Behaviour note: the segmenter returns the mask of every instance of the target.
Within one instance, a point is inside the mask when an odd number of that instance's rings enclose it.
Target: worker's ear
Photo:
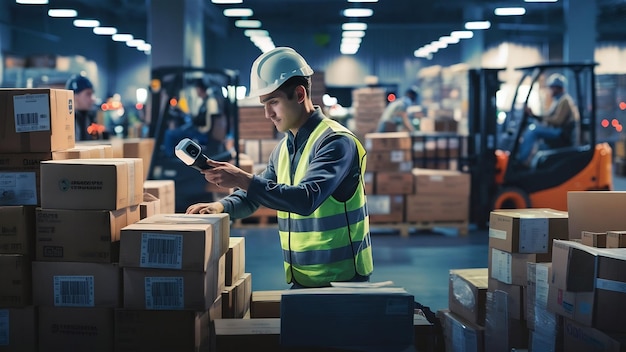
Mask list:
[[[298,85],[295,89],[296,96],[298,104],[299,103],[303,103],[306,98],[306,90],[303,85]]]

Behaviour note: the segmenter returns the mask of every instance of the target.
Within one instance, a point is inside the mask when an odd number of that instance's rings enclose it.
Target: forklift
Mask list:
[[[513,93],[509,108],[498,109],[497,102],[502,83],[499,78],[504,69],[473,69],[469,71],[469,110],[468,169],[471,175],[470,220],[480,228],[487,228],[491,209],[549,208],[566,211],[568,191],[613,190],[612,169],[612,151],[609,143],[597,141],[596,130],[598,126],[596,116],[595,63],[550,63],[516,69],[521,76]],[[551,73],[559,73],[568,78],[567,91],[573,98],[580,113],[580,120],[564,126],[564,137],[554,143],[543,141],[533,156],[529,165],[523,165],[514,158],[519,149],[522,135],[534,118],[525,112],[528,105],[535,111],[546,106],[542,83]]]
[[[154,148],[147,179],[152,180],[175,180],[175,213],[184,213],[189,205],[200,202],[212,202],[216,196],[207,190],[207,182],[201,173],[185,164],[175,156],[174,150],[177,143],[184,138],[191,138],[202,148],[202,152],[210,158],[217,161],[231,161],[239,167],[238,107],[236,93],[239,76],[237,71],[225,69],[212,69],[192,67],[163,67],[153,69],[146,115],[149,120],[147,135],[155,140]],[[203,116],[225,118],[228,138],[230,146],[217,146],[214,139],[208,137],[210,124]],[[200,107],[204,104],[207,114],[198,114]],[[199,96],[198,89],[206,93],[205,97]]]

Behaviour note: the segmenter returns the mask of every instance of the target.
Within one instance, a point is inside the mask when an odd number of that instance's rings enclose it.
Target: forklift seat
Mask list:
[[[548,150],[569,147],[578,145],[578,125],[576,120],[570,120],[561,128],[561,132],[559,138],[555,139],[544,139],[543,143],[546,145]]]
[[[549,168],[553,166],[562,160],[566,160],[573,156],[589,150],[591,146],[586,145],[584,146],[570,146],[566,147],[547,150],[541,150],[536,153],[533,157],[531,161],[531,169],[544,169]]]

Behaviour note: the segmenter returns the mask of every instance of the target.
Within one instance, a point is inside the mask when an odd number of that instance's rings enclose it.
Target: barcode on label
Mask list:
[[[182,269],[182,253],[183,241],[181,235],[160,234],[148,233],[143,233],[141,240],[140,267],[157,268],[178,269]]]
[[[184,282],[182,277],[145,277],[145,295],[146,309],[158,310],[177,309],[184,309]]]
[[[38,123],[38,120],[39,114],[35,113],[18,113],[20,114],[16,114],[17,120],[19,125],[33,125]]]
[[[54,276],[54,306],[73,307],[94,307],[94,276]]]

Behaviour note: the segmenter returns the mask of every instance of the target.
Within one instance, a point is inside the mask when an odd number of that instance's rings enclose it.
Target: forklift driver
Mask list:
[[[572,145],[572,132],[579,119],[579,111],[571,96],[565,90],[566,78],[560,74],[552,74],[548,79],[547,84],[550,89],[553,100],[547,114],[542,116],[534,114],[530,108],[526,105],[525,113],[542,123],[530,123],[524,132],[522,138],[517,159],[521,164],[529,166],[532,152],[538,139],[543,139],[549,145],[554,142],[563,142],[564,145]]]

